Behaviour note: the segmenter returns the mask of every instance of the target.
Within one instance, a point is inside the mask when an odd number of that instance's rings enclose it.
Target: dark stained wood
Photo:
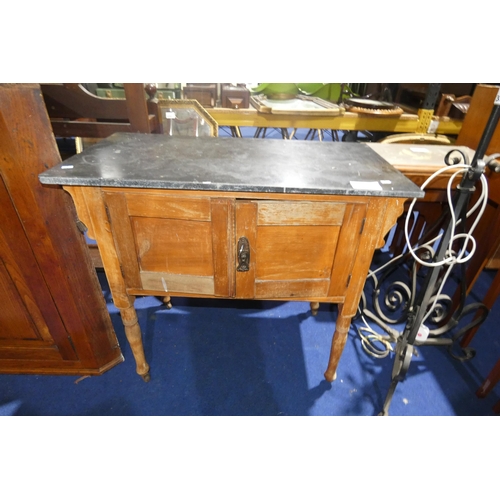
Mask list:
[[[126,105],[126,101],[122,99],[108,99],[95,96],[86,90],[82,85],[75,83],[57,83],[55,84],[42,84],[41,88],[46,105],[48,114],[50,118],[64,118],[68,119],[87,118],[91,118],[105,120],[128,120],[128,111]]]
[[[130,132],[159,133],[158,106],[156,100],[148,100],[142,83],[124,84],[126,99],[112,99],[99,97],[86,90],[81,84],[73,83],[57,83],[55,84],[42,84],[41,87],[48,114],[52,124],[54,135],[62,137],[81,137],[104,138],[116,132]]]
[[[37,174],[58,163],[60,159],[39,85],[1,84],[0,89],[0,141],[2,145],[0,157],[0,224],[2,261],[4,265],[2,274],[3,293],[8,294],[15,309],[24,308],[23,320],[31,322],[24,339],[22,331],[2,339],[0,354],[0,373],[35,373],[98,374],[123,360],[94,268],[83,236],[76,227],[76,215],[70,196],[60,188],[42,186]],[[5,331],[22,327],[15,318],[3,317],[7,322]],[[30,340],[35,331],[37,339]]]
[[[143,84],[136,84],[126,83],[124,86],[128,116],[129,121],[133,132],[151,133],[154,128],[154,124],[151,123],[148,111],[148,106],[144,96],[145,92]]]
[[[105,138],[116,132],[132,132],[130,123],[117,123],[113,122],[109,123],[97,122],[75,121],[67,121],[54,119],[51,123],[54,135],[60,137],[82,137]]]

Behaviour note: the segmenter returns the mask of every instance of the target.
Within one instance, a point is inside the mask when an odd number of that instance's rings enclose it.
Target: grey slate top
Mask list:
[[[153,134],[117,133],[39,175],[42,184],[151,188],[190,190],[312,194],[362,195],[411,198],[424,196],[423,191],[364,143],[354,143],[213,137],[209,138],[175,137]]]

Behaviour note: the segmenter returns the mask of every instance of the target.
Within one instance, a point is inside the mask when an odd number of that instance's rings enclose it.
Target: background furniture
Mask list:
[[[2,84],[0,88],[0,141],[3,150],[0,159],[0,303],[0,373],[79,374],[100,374],[123,360],[95,272],[82,235],[78,229],[76,213],[69,197],[62,189],[46,188],[39,183],[38,175],[61,160],[56,145],[39,86]]]
[[[124,85],[125,99],[111,99],[99,97],[87,91],[81,84],[71,83],[62,83],[60,84],[42,84],[41,89],[54,134],[58,137],[81,137],[104,138],[116,132],[133,132],[154,133],[159,131],[157,103],[154,99],[147,99],[144,84],[129,83]]]

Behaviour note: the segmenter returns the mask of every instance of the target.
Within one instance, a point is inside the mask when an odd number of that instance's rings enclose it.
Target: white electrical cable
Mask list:
[[[357,332],[361,339],[361,345],[365,352],[373,357],[381,359],[387,356],[393,350],[390,337],[382,335],[374,331],[369,325],[361,313],[361,318],[365,325],[364,327],[356,327]],[[386,348],[383,350],[377,348],[374,344],[374,342],[379,342]],[[361,332],[368,332],[367,336]]]
[[[431,252],[435,243],[441,239],[442,233],[431,240],[413,249],[411,245],[408,230],[409,221],[412,215],[414,206],[418,199],[414,198],[408,210],[405,222],[405,237],[409,252],[417,262],[426,267],[449,266],[442,281],[433,303],[422,321],[423,324],[432,312],[439,300],[444,297],[440,294],[455,264],[467,262],[474,254],[477,246],[472,234],[483,214],[486,208],[488,199],[488,185],[484,173],[480,177],[482,192],[474,206],[466,214],[467,219],[479,208],[479,212],[468,232],[455,234],[455,227],[462,222],[461,218],[456,222],[451,192],[451,188],[457,175],[471,167],[465,164],[454,164],[440,169],[430,176],[422,185],[420,189],[423,191],[427,185],[440,175],[449,170],[458,169],[450,178],[447,185],[447,198],[451,216],[452,231],[446,257],[441,262],[429,262],[421,260],[416,254],[415,250],[426,248]],[[358,328],[358,333],[361,338],[362,347],[366,352],[374,357],[381,358],[385,357],[393,350],[390,341],[390,337],[379,334],[372,329],[361,314],[365,327]],[[369,272],[368,276],[377,284],[376,274],[389,265],[400,259],[403,254],[395,257],[377,269]],[[465,239],[458,253],[454,257],[452,249],[458,239]],[[385,346],[385,351],[378,349],[373,345],[374,340]],[[470,242],[473,246],[464,258]],[[360,332],[370,332],[366,336]]]

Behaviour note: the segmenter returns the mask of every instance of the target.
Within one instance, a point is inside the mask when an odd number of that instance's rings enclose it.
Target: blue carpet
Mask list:
[[[376,415],[381,409],[389,386],[393,361],[392,355],[382,359],[373,358],[363,351],[356,329],[352,327],[338,370],[337,380],[330,384],[323,380],[336,314],[336,306],[322,304],[317,316],[311,316],[308,303],[213,300],[173,298],[174,308],[168,311],[155,297],[140,297],[136,302],[147,357],[150,363],[152,379],[148,384],[135,374],[135,366],[117,310],[112,303],[104,274],[98,273],[114,326],[125,358],[124,362],[102,375],[82,379],[72,376],[0,375],[0,415],[7,415],[274,415],[347,416]],[[398,386],[389,414],[396,416],[455,415],[493,415],[492,407],[500,397],[497,388],[485,399],[475,397],[475,391],[500,355],[500,349],[496,327],[500,320],[498,311],[493,310],[472,343],[478,354],[468,362],[456,361],[443,347],[426,346],[419,348],[419,356],[413,358],[407,378]],[[494,274],[485,271],[474,289],[484,293]],[[354,325],[362,326],[358,319]]]

